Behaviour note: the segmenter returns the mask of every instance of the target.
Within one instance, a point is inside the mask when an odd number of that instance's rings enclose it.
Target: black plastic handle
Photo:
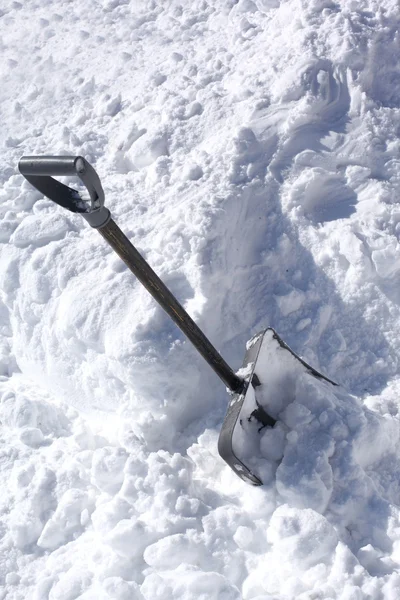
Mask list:
[[[104,192],[99,178],[93,167],[81,156],[25,156],[20,159],[18,167],[21,174],[41,193],[64,208],[75,213],[81,213],[91,226],[97,228],[104,226],[110,218],[110,213],[104,206]],[[87,188],[90,198],[90,207],[81,197],[78,191],[54,179],[53,176],[77,176]]]

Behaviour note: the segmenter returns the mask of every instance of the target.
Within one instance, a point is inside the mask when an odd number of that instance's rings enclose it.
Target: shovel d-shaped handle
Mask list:
[[[104,192],[99,178],[93,167],[81,156],[25,156],[20,159],[18,167],[20,172],[27,180],[32,185],[45,196],[64,208],[72,212],[81,214],[93,228],[103,227],[110,219],[110,213],[104,206]],[[78,191],[53,178],[59,176],[77,176],[85,186],[91,199],[89,203],[80,195]]]

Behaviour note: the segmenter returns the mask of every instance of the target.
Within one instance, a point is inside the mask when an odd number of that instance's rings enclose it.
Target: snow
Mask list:
[[[6,0],[0,10],[1,65],[0,198],[0,574],[0,600],[146,600],[162,598],[185,600],[396,599],[400,596],[399,375],[399,146],[400,71],[398,63],[400,17],[396,1],[254,0],[135,1],[21,2]],[[274,429],[258,431],[255,422],[246,425],[254,437],[237,441],[262,475],[264,485],[258,489],[241,482],[216,453],[218,434],[229,398],[223,386],[94,229],[41,196],[17,172],[18,159],[29,154],[83,154],[100,175],[112,216],[235,370],[240,368],[248,339],[270,325],[305,360],[340,386],[316,379],[283,351],[261,357],[265,365],[257,395],[278,422]]]

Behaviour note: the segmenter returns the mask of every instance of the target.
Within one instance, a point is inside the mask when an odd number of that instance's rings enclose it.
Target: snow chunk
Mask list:
[[[251,528],[244,526],[239,526],[236,531],[233,537],[234,541],[235,541],[239,548],[247,549],[252,545],[254,538],[254,534]]]
[[[59,579],[52,588],[48,597],[51,600],[74,600],[80,598],[84,600],[86,596],[85,591],[89,589],[92,581],[92,573],[79,565],[75,565],[64,573],[62,573]]]
[[[395,240],[391,240],[384,248],[375,250],[371,253],[371,259],[375,267],[377,273],[380,277],[389,279],[397,275],[400,269],[400,244]]]
[[[76,538],[82,531],[81,518],[82,511],[90,505],[88,494],[81,490],[72,488],[63,495],[58,504],[56,511],[46,524],[37,543],[38,546],[47,549],[54,549],[66,543],[66,541],[72,538]]]
[[[337,534],[326,518],[310,509],[301,510],[284,505],[276,510],[272,516],[267,533],[268,541],[273,545],[274,551],[280,554],[284,560],[288,560],[303,569],[310,567],[331,558],[338,542]]]
[[[52,405],[44,401],[32,400],[21,394],[7,393],[1,398],[0,407],[0,419],[4,426],[25,429],[25,433],[22,433],[22,437],[27,440],[30,434],[38,439],[39,434],[35,433],[29,434],[28,431],[39,429],[45,435],[52,434],[57,436],[61,436],[69,433],[70,423],[61,406]]]
[[[9,524],[11,539],[17,548],[22,549],[29,547],[38,540],[43,528],[43,524],[37,515],[32,511],[26,513],[21,505],[21,508],[16,508],[11,512]]]
[[[169,133],[161,129],[155,131],[147,131],[137,139],[126,153],[127,158],[131,161],[135,168],[140,169],[147,167],[156,161],[160,156],[169,156]]]
[[[121,111],[122,107],[122,101],[121,94],[117,94],[116,96],[111,96],[110,94],[106,94],[102,97],[100,97],[96,104],[94,111],[99,116],[109,116],[114,117]]]
[[[126,581],[120,577],[109,577],[104,580],[102,584],[104,589],[112,600],[143,600],[143,596],[140,591],[138,584],[133,581]]]
[[[279,423],[273,428],[265,428],[260,443],[260,447],[262,454],[270,460],[278,461],[282,459],[286,440],[286,433]]]
[[[40,429],[27,427],[27,428],[22,429],[20,436],[21,441],[28,446],[34,447],[38,447],[43,443],[44,439],[43,433]]]
[[[11,236],[15,230],[18,226],[18,221],[14,220],[3,219],[0,223],[0,243],[7,243],[10,239]]]
[[[185,179],[194,181],[198,180],[203,176],[203,172],[202,168],[198,165],[194,164],[195,165],[190,165],[185,168],[184,171],[183,175]]]
[[[185,563],[198,565],[201,559],[201,544],[197,543],[192,532],[187,532],[190,534],[178,534],[165,537],[154,544],[146,548],[144,555],[144,559],[148,565],[161,569],[176,569],[180,564]]]
[[[128,457],[127,452],[122,448],[115,448],[107,446],[96,450],[93,455],[92,476],[92,482],[102,491],[112,494],[117,492],[121,487],[124,477],[123,470]]]
[[[56,212],[51,215],[28,215],[16,229],[10,239],[11,243],[18,247],[26,247],[32,244],[37,247],[42,246],[52,241],[58,240],[63,238],[69,229],[69,225],[67,219],[61,214]]]
[[[163,573],[163,578],[156,574],[152,574],[147,576],[141,588],[143,594],[147,600],[155,598],[168,598],[172,600],[191,600],[195,598],[211,600],[240,600],[242,597],[237,587],[231,584],[228,579],[219,573],[210,571],[206,572],[202,572],[194,567],[189,567],[185,565],[181,565],[175,571]]]
[[[95,530],[102,536],[110,532],[121,520],[128,519],[131,514],[131,506],[122,498],[115,496],[112,500],[98,505],[92,515],[92,522]]]
[[[132,518],[133,519],[124,519],[118,522],[111,532],[105,538],[105,542],[119,555],[131,559],[137,559],[142,556],[145,548],[154,540],[154,536],[146,526],[140,520]]]
[[[305,300],[305,295],[303,292],[294,289],[288,294],[284,296],[275,296],[275,299],[283,316],[285,317],[294,312],[300,309],[303,304]]]

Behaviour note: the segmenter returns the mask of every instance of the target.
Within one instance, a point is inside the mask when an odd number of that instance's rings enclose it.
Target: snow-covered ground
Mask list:
[[[400,596],[400,443],[399,439],[400,265],[400,13],[397,0],[145,0],[3,1],[0,10],[1,85],[0,90],[0,392],[0,599],[15,600],[292,600],[397,600]],[[280,423],[257,439],[264,486],[255,489],[238,479],[217,454],[217,437],[229,398],[224,387],[98,234],[81,219],[46,200],[16,172],[19,157],[31,154],[83,154],[99,173],[113,217],[233,367],[239,369],[249,337],[270,325],[308,362],[340,384],[338,388],[289,367],[283,382],[291,394],[269,403]]]

